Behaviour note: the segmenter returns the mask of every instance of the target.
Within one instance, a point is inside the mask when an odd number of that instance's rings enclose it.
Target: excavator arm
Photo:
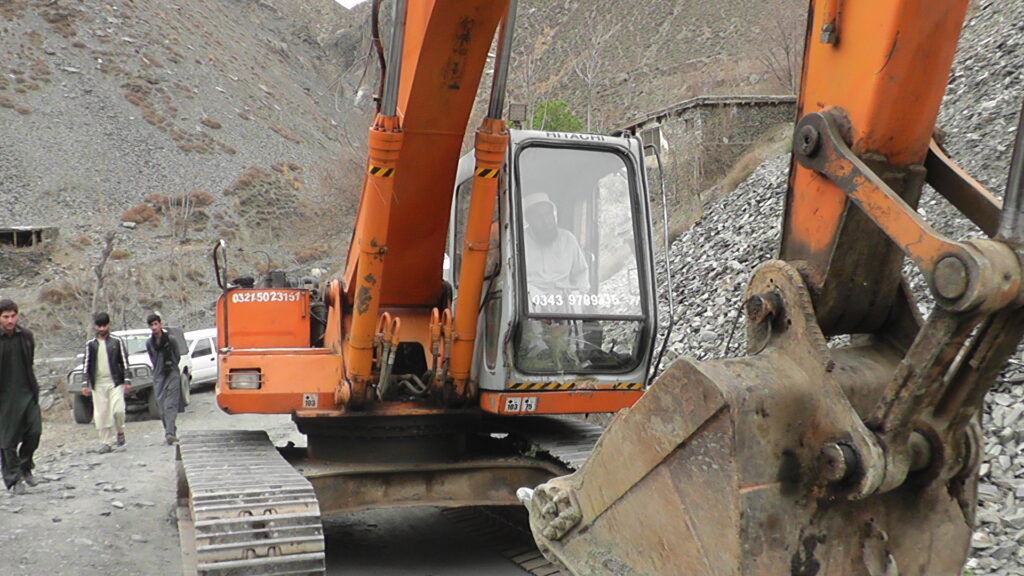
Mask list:
[[[642,396],[652,360],[657,315],[643,146],[637,137],[506,129],[502,114],[517,0],[395,0],[379,107],[368,133],[368,155],[358,213],[344,274],[317,287],[289,282],[282,271],[267,275],[259,288],[250,276],[228,281],[227,244],[220,242],[214,252],[215,273],[222,292],[217,304],[219,365],[216,402],[228,413],[290,414],[307,446],[275,449],[265,434],[215,433],[183,437],[180,445],[182,498],[196,527],[194,543],[199,573],[318,573],[324,565],[321,515],[378,507],[514,505],[517,486],[533,485],[575,468],[596,439],[593,426],[558,415],[617,411]],[[475,133],[474,154],[460,157],[475,98],[488,66],[492,81],[486,114]],[[382,2],[375,0],[372,12],[376,30]],[[554,281],[570,271],[572,282]]]
[[[748,356],[707,362],[682,360],[669,367],[636,405],[620,413],[607,428],[590,459],[575,473],[523,491],[536,541],[547,556],[574,574],[632,574],[953,575],[961,572],[972,536],[982,438],[979,423],[985,393],[1024,333],[1020,228],[1020,137],[1005,206],[948,159],[931,138],[968,2],[964,0],[811,0],[798,114],[779,259],[757,268],[745,293]],[[932,229],[915,209],[926,180],[994,239],[955,241]],[[925,278],[936,306],[924,320],[900,270],[907,258]],[[847,346],[826,339],[849,334]]]

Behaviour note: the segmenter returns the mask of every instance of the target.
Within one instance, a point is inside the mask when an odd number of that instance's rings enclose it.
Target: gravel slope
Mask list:
[[[705,215],[673,244],[669,257],[675,284],[677,318],[664,364],[674,357],[685,356],[703,359],[743,354],[745,343],[745,321],[740,312],[743,291],[755,266],[777,254],[788,170],[788,155],[767,160],[733,193],[707,208]],[[963,34],[938,125],[947,133],[946,146],[953,157],[999,197],[1003,195],[1024,84],[1024,2],[978,2],[973,8]],[[988,397],[984,421],[986,440],[977,528],[965,574],[1024,574],[1024,426],[1024,389],[1017,385],[1024,380],[1024,368],[1017,353]],[[981,234],[929,190],[923,198],[921,212],[941,231],[957,239]],[[924,305],[930,302],[919,281],[913,284]]]

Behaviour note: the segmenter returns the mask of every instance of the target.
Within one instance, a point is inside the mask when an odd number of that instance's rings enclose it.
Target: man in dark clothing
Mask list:
[[[42,427],[41,413],[38,403],[39,388],[33,369],[35,341],[31,331],[18,325],[18,305],[9,299],[0,299],[0,467],[5,487],[17,494],[23,494],[26,490],[25,485],[34,486],[38,483],[32,474],[34,453],[40,442]]]
[[[176,444],[176,418],[179,411],[181,390],[181,376],[179,367],[180,353],[168,333],[162,326],[160,315],[152,314],[147,318],[147,323],[153,334],[145,343],[153,368],[153,385],[165,433],[165,440],[168,445]]]

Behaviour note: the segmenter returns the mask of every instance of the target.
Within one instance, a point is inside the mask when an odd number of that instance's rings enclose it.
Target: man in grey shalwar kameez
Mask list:
[[[178,350],[167,331],[163,329],[160,316],[152,313],[146,320],[153,334],[146,342],[147,351],[153,367],[153,383],[161,418],[165,433],[165,440],[168,445],[176,444],[176,419],[181,403],[181,375],[179,367],[180,355]]]
[[[37,483],[32,473],[34,452],[38,448],[41,436],[42,424],[38,398],[39,387],[33,370],[35,341],[30,330],[17,325],[18,306],[11,299],[0,299],[0,467],[5,487],[17,495],[26,492],[25,484],[34,487]]]

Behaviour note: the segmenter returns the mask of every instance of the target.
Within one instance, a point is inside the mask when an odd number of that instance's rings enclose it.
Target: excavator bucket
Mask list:
[[[572,574],[663,575],[667,574],[736,575],[957,575],[965,560],[972,531],[977,461],[966,461],[960,474],[949,482],[929,481],[928,470],[912,475],[898,489],[862,498],[848,498],[841,480],[854,465],[849,447],[862,447],[858,414],[870,412],[900,361],[900,353],[879,342],[830,350],[815,321],[808,293],[794,268],[776,260],[760,267],[747,295],[774,294],[775,310],[762,331],[751,330],[755,354],[744,358],[704,362],[680,361],[671,366],[632,408],[620,412],[605,431],[588,461],[573,475],[555,478],[527,495],[532,530],[542,551]]]

